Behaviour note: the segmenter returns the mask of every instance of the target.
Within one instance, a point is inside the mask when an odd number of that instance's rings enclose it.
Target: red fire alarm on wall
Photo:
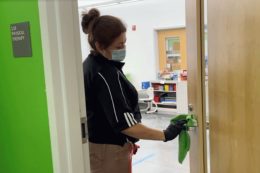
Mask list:
[[[132,25],[132,31],[136,31],[136,25]]]

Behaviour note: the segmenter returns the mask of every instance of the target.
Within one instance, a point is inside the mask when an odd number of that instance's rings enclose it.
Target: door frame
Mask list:
[[[51,141],[53,164],[54,173],[90,173],[88,143],[82,145],[80,118],[86,116],[84,85],[82,67],[81,49],[79,27],[78,5],[77,0],[63,1],[64,0],[50,1],[39,1],[40,23],[41,27],[44,67],[47,100]],[[192,143],[190,151],[190,173],[207,173],[206,140],[206,126],[204,105],[203,64],[202,53],[203,48],[202,43],[202,0],[186,0],[186,23],[187,45],[187,60],[189,73],[188,80],[188,91],[189,103],[193,104],[193,110],[191,113],[195,114],[198,120],[198,128],[190,132]]]
[[[203,60],[204,52],[203,40],[204,36],[203,31],[204,31],[203,8],[203,0],[186,0],[186,21],[187,47],[188,81],[188,98],[189,106],[191,106],[191,110],[188,112],[194,114],[198,121],[198,127],[190,131],[191,140],[190,157],[190,173],[207,173],[207,156],[206,133],[206,124],[205,91],[205,87],[204,58]]]
[[[89,159],[88,144],[83,144],[81,134],[81,117],[86,117],[84,86],[82,66],[81,51],[78,8],[78,4],[77,0],[63,1],[64,0],[46,1],[39,0],[39,10],[41,31],[43,54],[47,101],[51,142],[53,166],[53,173],[90,173]]]

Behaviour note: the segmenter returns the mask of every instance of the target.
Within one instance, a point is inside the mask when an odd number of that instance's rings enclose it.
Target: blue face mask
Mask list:
[[[123,61],[125,59],[126,53],[126,49],[119,49],[117,50],[113,50],[112,53],[112,60],[117,61]]]

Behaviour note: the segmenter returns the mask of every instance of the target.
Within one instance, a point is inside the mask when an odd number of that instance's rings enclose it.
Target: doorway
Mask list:
[[[259,22],[257,13],[260,6],[259,1],[254,0],[228,1],[218,1],[210,0],[208,4],[211,22],[204,28],[209,30],[209,52],[210,56],[209,67],[209,81],[211,73],[213,81],[209,83],[209,99],[210,135],[211,156],[212,160],[210,168],[212,171],[225,173],[230,172],[248,172],[257,173],[259,170],[259,138],[257,137],[260,125],[259,124],[258,108],[260,95],[259,68],[260,64],[258,47],[260,42],[256,39],[259,34]],[[78,83],[75,77],[77,72],[75,59],[70,59],[80,51],[70,51],[71,43],[78,44],[72,32],[79,31],[73,28],[67,29],[68,21],[70,21],[69,26],[74,26],[73,21],[72,14],[77,14],[72,10],[68,13],[69,8],[74,4],[65,5],[68,9],[62,10],[64,6],[60,6],[59,1],[56,1],[52,4],[42,4],[50,10],[43,11],[46,13],[43,24],[50,24],[42,28],[45,32],[44,42],[52,44],[44,44],[48,49],[44,49],[46,54],[51,53],[47,60],[53,60],[47,63],[46,67],[51,69],[46,71],[52,75],[51,71],[53,69],[58,75],[53,79],[61,83],[55,85],[55,93],[59,103],[59,99],[64,97],[69,99],[65,99],[60,101],[71,101],[62,104],[62,106],[53,106],[53,110],[61,110],[59,116],[53,116],[53,118],[60,117],[56,122],[52,123],[54,130],[65,132],[62,139],[55,139],[56,131],[51,133],[54,138],[54,149],[58,164],[57,170],[63,167],[64,171],[79,172],[84,172],[78,165],[83,163],[83,159],[79,160],[78,156],[82,155],[79,133],[78,121],[79,117],[74,117],[83,114],[77,109],[80,99],[72,96],[78,96],[83,94],[73,92],[78,88]],[[190,113],[197,115],[199,126],[190,132],[192,140],[190,155],[190,169],[192,173],[197,173],[206,172],[205,166],[206,160],[205,154],[207,150],[205,146],[206,119],[203,115],[207,114],[203,102],[205,98],[202,91],[205,85],[206,78],[201,70],[206,66],[205,59],[201,59],[202,55],[206,54],[203,49],[204,31],[200,29],[205,27],[201,17],[202,1],[186,0],[187,38],[187,51],[189,75],[189,93]],[[149,53],[150,56],[143,56],[144,49],[156,51],[154,42],[148,42],[149,47],[141,42],[136,35],[140,25],[136,23],[136,27],[130,27],[136,32],[130,32],[134,37],[130,37],[139,47],[136,52],[138,52],[139,62],[144,61],[150,67],[156,69],[156,63],[148,60],[154,55]],[[57,144],[65,144],[65,150],[55,150],[56,148],[64,149]],[[149,159],[155,157],[151,152],[145,159]],[[60,89],[56,86],[63,86],[61,95],[59,95]],[[137,78],[132,81],[140,86]],[[61,24],[62,27],[56,27],[56,23]],[[51,34],[46,33],[50,30],[55,32]],[[63,87],[72,84],[76,84],[71,87]],[[65,43],[61,46],[57,46],[60,42]],[[143,60],[139,57],[145,57],[149,59]],[[68,75],[69,70],[75,73]],[[52,18],[51,14],[56,14],[56,17]],[[66,72],[66,76],[58,72]],[[226,75],[232,75],[232,80],[227,80],[231,77]],[[78,151],[70,152],[79,147]],[[149,75],[146,71],[143,73],[149,77]],[[156,71],[151,76],[156,76]],[[139,67],[145,68],[138,63]],[[153,116],[147,115],[148,119]],[[51,64],[57,65],[54,68]],[[144,11],[149,12],[149,8]],[[227,18],[223,18],[224,13]],[[75,140],[78,145],[74,145]],[[222,25],[229,26],[224,28]],[[68,30],[59,30],[65,28]],[[64,114],[64,108],[67,109]],[[71,160],[75,162],[66,162]],[[136,15],[132,14],[131,18]],[[65,168],[66,164],[69,169]],[[149,33],[145,28],[145,32]],[[59,129],[54,125],[58,125]],[[181,12],[177,10],[175,12]]]
[[[95,2],[91,1],[79,1],[79,13],[81,14],[84,10],[88,10],[93,7],[98,8],[102,14],[114,15],[122,19],[127,24],[127,50],[126,63],[124,71],[138,90],[147,89],[142,87],[142,82],[149,81],[151,86],[154,88],[153,93],[153,97],[158,96],[159,100],[155,100],[159,108],[157,112],[150,114],[143,113],[143,124],[155,128],[164,129],[168,126],[170,119],[180,113],[188,113],[187,94],[187,83],[185,75],[181,76],[181,70],[187,70],[185,39],[185,10],[185,2],[177,0],[165,0],[161,1],[153,0],[131,1],[125,0],[117,3],[110,1]],[[141,147],[138,152],[133,158],[133,172],[146,172],[157,173],[162,172],[167,173],[180,171],[184,173],[190,173],[189,160],[189,156],[187,156],[183,164],[178,163],[178,138],[172,142],[167,143],[141,140],[139,143]],[[162,56],[160,53],[160,45],[175,48],[179,48],[182,52],[175,52],[174,57],[171,57],[170,49],[164,49],[163,52],[168,54],[170,60],[175,59],[175,66],[171,68],[170,75],[162,76],[162,69],[161,64],[166,67],[167,62],[159,62]],[[82,51],[83,62],[89,53],[89,47],[87,43],[86,35],[81,34]],[[156,31],[167,30],[173,28],[177,31],[168,33],[169,39],[158,43],[159,37]],[[174,40],[176,33],[180,40]],[[175,87],[177,87],[177,94],[176,91]],[[175,72],[173,76],[173,71]]]

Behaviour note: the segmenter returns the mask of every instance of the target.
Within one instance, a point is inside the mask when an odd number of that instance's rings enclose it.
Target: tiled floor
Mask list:
[[[178,159],[178,137],[174,140],[169,142],[154,141],[142,140],[138,143],[141,147],[138,152],[133,158],[133,173],[189,173],[189,158],[188,154],[186,158],[183,163],[184,164],[179,164]],[[153,128],[164,129],[168,126],[170,119],[174,116],[155,114],[143,114],[143,124]]]

